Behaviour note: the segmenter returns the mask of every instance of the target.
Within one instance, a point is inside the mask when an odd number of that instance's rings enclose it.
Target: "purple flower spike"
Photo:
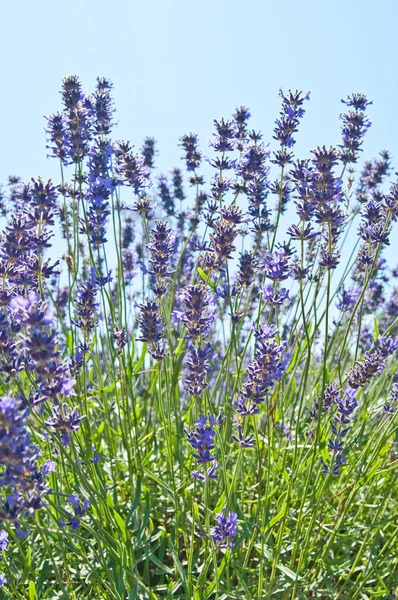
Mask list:
[[[237,513],[230,511],[227,517],[224,516],[226,509],[224,508],[216,517],[217,525],[210,530],[210,534],[215,544],[219,548],[232,548],[234,540],[237,534]]]
[[[5,530],[1,530],[0,533],[0,552],[5,551],[7,550],[8,538],[8,534]],[[2,554],[0,554],[0,563],[2,559]]]
[[[242,426],[238,424],[238,436],[234,435],[231,436],[233,441],[234,441],[239,444],[242,448],[252,448],[254,445],[254,438],[253,434],[250,435],[246,437],[245,438],[242,432]]]
[[[190,431],[185,430],[185,435],[186,433],[188,443],[198,452],[193,455],[201,465],[214,460],[210,453],[210,451],[214,449],[214,441],[216,433],[213,427],[222,425],[225,419],[220,411],[216,419],[213,415],[205,416],[204,414],[196,423],[196,427]]]

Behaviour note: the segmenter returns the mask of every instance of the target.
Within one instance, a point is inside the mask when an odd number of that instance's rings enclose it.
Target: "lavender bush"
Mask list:
[[[370,121],[366,96],[356,93],[344,100],[341,144],[337,147],[318,146],[305,159],[294,155],[295,142],[310,94],[280,91],[281,108],[270,146],[263,142],[261,133],[250,129],[250,111],[239,106],[230,119],[216,120],[206,153],[194,132],[179,137],[182,165],[160,175],[156,171],[156,141],[148,137],[141,146],[111,139],[114,122],[112,82],[99,78],[93,94],[85,93],[77,76],[68,76],[62,81],[62,110],[46,118],[47,152],[60,163],[59,182],[11,177],[1,196],[2,231],[0,239],[0,378],[1,597],[15,600],[57,598],[80,600],[228,599],[393,598],[398,584],[398,459],[397,436],[398,382],[396,359],[398,344],[398,270],[382,257],[398,216],[398,184],[394,180],[388,151],[356,168]]]

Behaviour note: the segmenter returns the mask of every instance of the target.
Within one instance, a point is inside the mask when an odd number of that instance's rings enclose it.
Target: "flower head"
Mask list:
[[[230,511],[225,517],[226,509],[224,508],[220,513],[216,515],[215,520],[217,521],[217,525],[210,530],[210,534],[215,544],[219,548],[227,548],[231,549],[233,546],[234,540],[237,534],[237,513]]]

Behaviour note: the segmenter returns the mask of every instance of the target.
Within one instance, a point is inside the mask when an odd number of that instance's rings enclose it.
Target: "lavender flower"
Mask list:
[[[120,356],[122,355],[124,346],[127,344],[127,333],[125,328],[120,329],[120,331],[115,325],[112,335],[113,338],[116,343],[117,354]]]
[[[70,515],[70,519],[67,523],[62,520],[59,521],[61,527],[69,526],[73,529],[79,529],[81,520],[86,513],[91,507],[89,502],[84,497],[82,502],[76,494],[73,494],[68,497],[68,501],[72,504],[74,513],[74,515]]]
[[[213,147],[215,151],[220,152],[228,152],[234,150],[236,146],[236,126],[233,120],[227,121],[223,118],[221,118],[220,121],[214,120],[214,124],[216,129],[216,134],[214,134],[212,139],[209,142],[209,146]]]
[[[366,202],[370,199],[375,199],[374,195],[380,185],[385,177],[385,176],[389,174],[391,168],[390,159],[390,155],[388,151],[384,150],[380,154],[381,159],[375,159],[365,162],[359,179],[358,188],[356,194],[357,199],[362,203]]]
[[[248,221],[244,212],[239,207],[235,205],[231,205],[227,206],[223,205],[219,211],[222,218],[226,221],[235,225],[243,223],[247,223]]]
[[[144,166],[150,169],[154,169],[154,158],[156,153],[155,146],[156,142],[154,138],[150,137],[146,137],[144,141],[143,145],[141,149],[141,153],[144,159]]]
[[[214,429],[214,425],[219,425],[223,422],[219,418],[215,419],[212,414],[209,417],[203,416],[196,422],[196,427],[189,432],[185,430],[186,437],[188,442],[197,453],[192,454],[199,464],[204,464],[215,459],[211,456],[210,451],[214,449],[214,442],[216,433]]]
[[[82,368],[84,364],[86,354],[90,351],[90,345],[85,342],[79,342],[76,352],[71,358],[70,363],[70,368],[72,375],[76,376],[80,373]]]
[[[237,286],[244,288],[248,288],[252,284],[258,269],[258,259],[254,251],[245,251],[240,254],[239,261],[239,269],[237,277]]]
[[[185,199],[185,196],[183,188],[183,182],[182,173],[181,169],[177,168],[174,168],[171,173],[172,173],[173,192],[175,200],[176,199],[182,201]]]
[[[351,388],[355,389],[366,386],[375,375],[382,373],[386,366],[386,359],[390,356],[398,349],[398,341],[390,338],[381,337],[374,345],[372,349],[366,352],[361,360],[356,362],[356,366],[352,370],[349,376],[348,382]]]
[[[281,183],[280,178],[276,179],[270,186],[270,192],[276,196],[278,200],[278,205],[280,208],[281,214],[285,213],[288,203],[291,197],[292,190],[290,180],[285,175]]]
[[[0,563],[3,559],[2,552],[7,550],[8,540],[8,534],[5,530],[1,530],[0,533]]]
[[[61,93],[63,103],[66,109],[73,109],[78,106],[82,99],[82,88],[81,83],[78,77],[73,75],[69,75],[64,78],[62,82]]]
[[[241,397],[237,405],[237,412],[243,416],[247,416],[251,414],[258,414],[259,411],[258,406],[264,401],[267,391],[273,386],[274,382],[281,378],[286,368],[289,356],[286,352],[287,342],[282,342],[279,346],[274,338],[278,332],[267,326],[254,327],[255,344],[254,359],[248,366],[246,370],[246,379],[241,392]]]
[[[220,219],[214,222],[214,232],[210,235],[211,249],[206,253],[205,260],[205,264],[208,268],[221,270],[226,260],[232,258],[232,254],[235,250],[234,241],[238,235],[238,231],[235,224],[223,219]]]
[[[326,387],[324,392],[324,396],[322,406],[322,411],[325,412],[329,410],[332,406],[336,405],[341,401],[340,397],[339,392],[335,383],[332,380]]]
[[[183,309],[174,311],[174,316],[186,326],[187,334],[192,340],[196,340],[207,333],[214,320],[214,314],[206,315],[207,310],[205,310],[213,304],[213,298],[204,284],[200,283],[183,288],[179,297]]]
[[[328,448],[331,455],[331,459],[329,464],[322,459],[321,460],[323,474],[340,475],[341,468],[346,462],[347,453],[344,450],[344,439],[351,427],[349,424],[351,419],[352,414],[358,405],[356,398],[356,391],[352,389],[347,389],[344,394],[340,393],[335,383],[333,381],[326,387],[322,407],[322,412],[329,412],[332,414],[331,427],[332,436],[328,439]],[[311,416],[318,419],[319,410],[317,402]]]
[[[140,309],[141,313],[137,320],[138,323],[141,329],[141,337],[137,340],[149,343],[149,351],[155,360],[159,361],[162,360],[166,352],[167,344],[164,338],[164,334],[165,324],[161,318],[159,305],[157,301],[150,301],[146,298],[146,303],[137,305]]]
[[[243,148],[243,142],[247,139],[248,133],[247,126],[247,122],[251,115],[248,108],[244,106],[239,106],[241,107],[237,107],[233,115],[233,117],[236,127],[236,131],[235,136],[238,141],[237,147],[241,152]]]
[[[343,123],[342,130],[343,144],[339,147],[342,149],[341,154],[341,159],[343,164],[356,163],[358,158],[358,154],[361,149],[362,140],[367,130],[371,126],[371,121],[365,114],[366,107],[373,102],[368,102],[366,96],[362,94],[353,94],[351,98],[349,95],[346,100],[341,101],[352,109],[339,116]]]
[[[105,225],[110,212],[109,199],[113,191],[113,185],[110,180],[100,180],[95,184],[93,184],[86,197],[89,203],[89,207],[86,216],[86,221],[81,220],[81,233],[87,233],[90,242],[94,249],[103,244],[107,241]]]
[[[261,143],[259,144],[249,140],[244,146],[240,157],[235,164],[235,170],[237,175],[242,177],[245,182],[254,180],[257,176],[268,175],[269,171],[269,167],[266,166],[266,161],[268,160],[270,153],[269,147]]]
[[[36,373],[37,390],[32,391],[31,403],[37,404],[51,398],[56,404],[60,394],[68,396],[74,393],[73,387],[75,382],[71,378],[65,362],[60,359],[60,353],[57,348],[58,343],[56,330],[52,326],[54,322],[54,316],[48,309],[47,303],[41,301],[40,296],[31,291],[27,299],[17,295],[10,303],[11,314],[25,327],[25,333],[22,337],[22,355],[28,368]]]
[[[164,175],[160,175],[158,179],[158,191],[161,202],[163,207],[165,211],[168,216],[173,216],[175,213],[175,209],[174,198],[170,190],[169,185],[167,179]]]
[[[144,193],[145,189],[150,186],[149,177],[149,168],[145,166],[144,159],[141,155],[135,153],[129,143],[121,141],[115,143],[113,148],[116,159],[116,163],[115,168],[116,172],[119,176],[119,183],[132,187],[135,194]]]
[[[249,434],[251,435],[245,437],[243,433],[242,432],[242,425],[238,425],[238,435],[232,435],[232,440],[239,444],[242,448],[252,448],[254,445],[254,438],[253,434]]]
[[[287,279],[290,275],[289,258],[283,248],[279,248],[274,252],[272,253],[268,251],[264,259],[263,266],[266,272],[266,276],[270,279],[274,281],[281,281]]]
[[[91,99],[92,110],[94,117],[94,121],[93,128],[96,135],[101,136],[105,136],[110,134],[113,125],[112,116],[115,111],[114,106],[114,100],[111,91],[114,88],[112,83],[109,79],[97,77],[97,82],[96,89]]]
[[[209,343],[204,346],[199,346],[195,348],[193,345],[190,345],[189,352],[185,361],[185,366],[187,373],[185,380],[188,392],[193,396],[200,396],[207,385],[208,385],[205,380],[207,374],[210,366],[208,360],[212,347]]]
[[[150,242],[147,246],[151,253],[151,257],[149,260],[151,267],[150,274],[156,277],[163,278],[173,274],[169,269],[170,267],[169,262],[175,248],[175,233],[167,227],[167,221],[156,220],[155,223],[155,227],[150,232]]]
[[[184,135],[180,138],[180,145],[183,149],[185,153],[184,160],[185,158],[186,166],[188,171],[194,171],[200,166],[202,158],[202,154],[199,150],[198,141],[198,135],[193,133]]]
[[[289,297],[289,291],[285,288],[280,288],[279,290],[275,290],[272,286],[268,285],[269,286],[263,286],[261,292],[263,296],[264,300],[273,306],[281,306]]]
[[[60,159],[65,166],[67,163],[66,134],[66,124],[63,116],[61,113],[57,113],[49,116],[50,117],[45,117],[47,122],[46,134],[47,138],[47,145],[46,147],[50,152],[49,156],[55,157]]]
[[[382,197],[381,202],[381,206],[383,214],[384,220],[391,218],[393,222],[398,220],[398,183],[396,182],[390,187],[390,193]]]
[[[128,209],[139,213],[148,220],[152,217],[152,213],[154,206],[150,197],[146,196],[139,196],[137,200],[134,204],[132,208]]]
[[[338,205],[343,199],[342,188],[342,180],[334,175],[333,168],[337,165],[339,156],[338,152],[332,147],[328,149],[319,147],[312,151],[314,157],[312,161],[313,167],[311,171],[310,184],[310,196],[315,218],[318,223],[322,224],[321,249],[321,258],[319,265],[329,270],[335,268],[339,262],[340,255],[336,249],[337,242],[345,219],[345,216]]]
[[[311,172],[311,196],[314,203],[319,206],[324,206],[336,201],[339,202],[342,200],[342,180],[334,176],[332,169],[338,164],[339,154],[335,148],[331,147],[328,149],[324,146],[311,151],[314,156],[312,161],[313,165]]]
[[[52,417],[45,422],[46,425],[60,431],[63,444],[65,447],[69,445],[69,436],[68,431],[77,432],[80,427],[81,421],[86,418],[85,414],[80,418],[77,406],[71,410],[66,403],[63,403],[62,407],[56,406],[52,408]]]
[[[346,462],[346,456],[342,453],[339,457],[334,459],[329,466],[322,458],[320,461],[323,467],[321,471],[322,474],[329,474],[337,476],[341,474],[341,468]]]
[[[297,128],[300,120],[306,112],[302,107],[304,101],[309,99],[309,92],[304,93],[300,91],[292,92],[290,89],[286,97],[281,89],[278,95],[282,97],[282,106],[280,114],[280,118],[276,120],[276,125],[273,138],[280,142],[281,150],[274,153],[275,159],[272,161],[282,167],[291,162],[293,157],[292,153],[287,150],[295,144],[293,134],[297,132]]]
[[[98,323],[97,321],[96,314],[99,308],[99,304],[96,299],[98,288],[96,278],[92,272],[89,279],[85,281],[80,281],[79,288],[76,293],[75,304],[75,311],[72,323],[81,329],[86,335],[92,332]]]
[[[344,312],[350,311],[356,303],[360,295],[360,290],[354,288],[346,290],[344,284],[342,284],[339,290],[337,295],[338,301],[335,306],[341,311]]]
[[[211,195],[214,200],[219,204],[221,203],[225,194],[231,187],[232,181],[229,179],[216,174],[210,181],[211,189]]]
[[[165,326],[161,321],[159,305],[157,301],[150,301],[147,299],[145,304],[139,304],[138,307],[140,308],[141,314],[138,318],[138,323],[141,328],[141,336],[140,341],[152,343],[161,341],[163,338],[163,333]]]
[[[212,461],[212,466],[207,469],[204,475],[197,471],[192,472],[192,478],[197,479],[204,485],[208,480],[213,479],[217,479],[218,475],[216,472],[219,466],[218,462],[215,460]]]
[[[224,508],[215,518],[217,525],[210,530],[210,534],[215,544],[219,548],[227,548],[232,549],[235,538],[237,534],[237,513],[230,511],[227,517],[225,517],[226,509]]]
[[[70,75],[63,79],[61,93],[64,106],[63,119],[63,126],[65,134],[65,160],[69,162],[79,163],[88,154],[93,133],[94,114],[93,107],[88,97],[82,90],[80,81],[76,76]]]
[[[398,384],[394,383],[390,394],[388,398],[383,405],[383,410],[386,415],[390,417],[394,416],[398,409]]]
[[[37,460],[40,454],[39,449],[30,443],[30,437],[26,430],[27,409],[22,407],[13,397],[2,397],[0,401],[0,463],[5,469],[0,475],[0,487],[6,486],[11,488],[12,494],[7,496],[7,500],[2,512],[1,521],[11,517],[15,522],[18,518],[30,516],[43,506],[43,497],[49,492],[45,479],[54,466],[50,460],[39,470]]]

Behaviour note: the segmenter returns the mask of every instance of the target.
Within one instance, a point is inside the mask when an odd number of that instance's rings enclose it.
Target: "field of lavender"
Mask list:
[[[398,588],[398,373],[396,366],[398,343],[398,269],[383,258],[383,248],[392,242],[398,214],[398,191],[388,150],[363,163],[361,146],[370,123],[368,98],[356,92],[343,101],[341,145],[316,147],[304,160],[293,153],[310,94],[279,91],[281,107],[270,143],[250,127],[250,111],[241,105],[229,119],[214,120],[214,132],[205,151],[193,132],[179,137],[182,164],[163,175],[156,171],[156,142],[152,137],[132,144],[111,139],[115,113],[111,81],[99,77],[93,94],[86,93],[76,75],[62,81],[60,111],[46,118],[47,152],[60,166],[58,181],[9,179],[1,194],[0,425],[0,598],[16,600],[297,599],[393,599]]]

